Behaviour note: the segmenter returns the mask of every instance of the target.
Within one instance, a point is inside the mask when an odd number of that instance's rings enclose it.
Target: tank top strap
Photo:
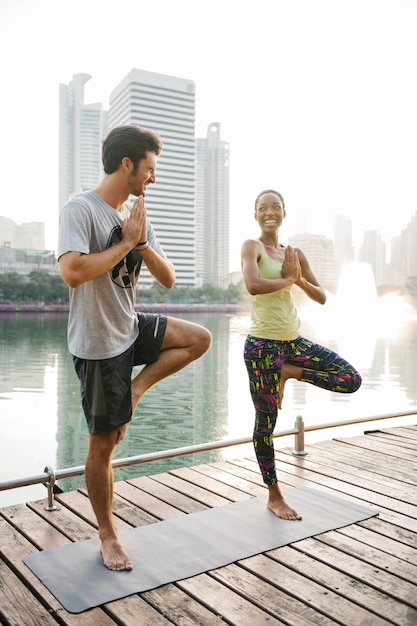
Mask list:
[[[259,247],[261,255],[262,260],[266,260],[265,259],[267,256],[266,250],[264,245],[262,241],[260,239],[256,239],[256,241]]]

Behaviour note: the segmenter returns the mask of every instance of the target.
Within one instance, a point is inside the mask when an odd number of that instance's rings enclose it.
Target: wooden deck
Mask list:
[[[277,450],[277,462],[282,488],[303,484],[367,503],[379,513],[376,517],[277,549],[189,579],[110,603],[81,614],[68,614],[21,560],[31,552],[97,536],[93,513],[84,490],[58,495],[59,510],[51,514],[45,511],[47,499],[0,509],[0,619],[2,624],[17,626],[61,624],[91,626],[123,625],[128,626],[217,626],[221,623],[239,626],[316,625],[377,626],[385,624],[417,625],[417,425],[382,430],[350,438],[340,438],[307,446],[308,455],[302,458],[293,456],[290,449]],[[168,473],[115,483],[115,511],[120,529],[146,524],[265,494],[256,462],[252,457],[174,470]]]

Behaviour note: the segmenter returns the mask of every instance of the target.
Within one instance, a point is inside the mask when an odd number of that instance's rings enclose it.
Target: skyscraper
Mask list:
[[[206,138],[197,138],[196,143],[197,148],[196,173],[196,256],[197,278],[199,286],[209,284],[224,288],[228,287],[229,277],[229,144],[220,138],[220,123],[212,123],[208,126]]]
[[[136,69],[132,69],[113,91],[110,96],[109,129],[120,125],[135,124],[154,130],[160,134],[163,144],[163,150],[158,160],[157,184],[148,188],[146,204],[148,214],[155,228],[159,240],[168,257],[175,265],[178,286],[194,286],[196,282],[195,221],[195,86],[194,81]],[[141,284],[150,284],[154,279],[144,270]]]
[[[313,272],[323,287],[331,292],[336,292],[339,273],[339,266],[334,247],[333,241],[323,235],[307,233],[299,233],[289,238],[289,244],[293,247],[297,247],[301,249],[307,257]]]
[[[360,246],[358,254],[358,259],[360,262],[369,263],[373,271],[376,286],[379,287],[386,284],[387,273],[386,252],[386,245],[382,238],[381,233],[375,230],[369,230],[364,232],[362,245]]]
[[[352,262],[354,259],[354,249],[352,241],[352,219],[348,216],[340,215],[336,215],[334,225],[334,245],[337,252],[339,266],[342,267],[346,264]]]
[[[101,158],[102,141],[107,133],[107,112],[103,111],[102,103],[84,104],[84,86],[92,76],[85,74],[76,74],[68,85],[60,83],[59,100],[60,111],[59,116],[59,204],[61,208],[73,194],[95,187],[99,182],[103,174]]]

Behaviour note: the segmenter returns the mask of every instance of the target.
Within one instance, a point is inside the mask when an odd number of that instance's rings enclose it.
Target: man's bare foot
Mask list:
[[[302,516],[300,515],[286,503],[279,489],[278,485],[272,485],[268,487],[269,493],[267,508],[270,510],[278,517],[285,520],[302,520]]]
[[[109,538],[102,541],[101,550],[104,565],[109,569],[121,571],[133,569],[133,564],[129,556],[125,551],[117,538]]]
[[[280,381],[280,392],[279,396],[278,409],[282,409],[282,404],[284,396],[284,389],[286,381],[290,378],[293,378],[297,380],[301,377],[302,373],[302,368],[288,363],[283,363],[281,368]]]

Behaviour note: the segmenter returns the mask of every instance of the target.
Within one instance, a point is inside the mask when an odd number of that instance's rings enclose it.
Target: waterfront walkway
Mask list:
[[[201,575],[116,601],[80,614],[71,614],[64,609],[22,561],[23,557],[35,551],[97,536],[92,510],[84,490],[57,495],[59,511],[46,512],[47,499],[0,509],[0,618],[2,624],[17,626],[64,625],[111,626],[218,626],[222,623],[238,626],[316,625],[377,626],[386,624],[417,625],[417,425],[379,430],[351,438],[341,437],[306,446],[306,457],[295,457],[288,448],[277,450],[277,466],[283,487],[305,485],[366,504],[379,514],[375,517],[258,555]],[[115,483],[115,512],[120,530],[147,524],[258,496],[266,496],[254,457],[233,460],[173,470],[167,473]]]

